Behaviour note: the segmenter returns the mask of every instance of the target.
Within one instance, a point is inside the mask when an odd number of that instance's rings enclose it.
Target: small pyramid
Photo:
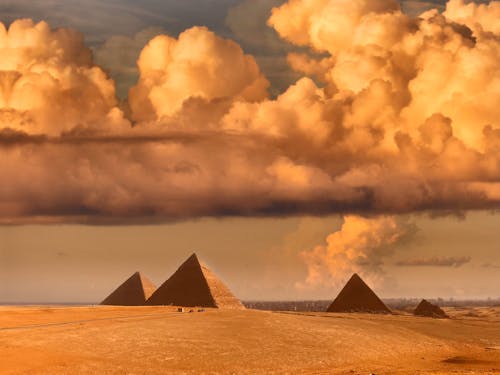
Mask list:
[[[147,305],[170,305],[190,307],[207,307],[231,309],[245,309],[241,303],[221,281],[204,265],[199,261],[196,254],[192,254],[178,269],[175,273],[158,288],[146,302]]]
[[[438,306],[431,303],[424,299],[419,303],[419,304],[414,311],[414,315],[418,316],[438,318],[449,318],[449,316]]]
[[[103,302],[102,300],[101,305],[133,306],[139,306],[144,305],[146,301],[153,293],[156,289],[156,287],[149,279],[137,272],[136,272],[107,297]]]
[[[367,285],[357,274],[354,274],[347,283],[336,298],[328,308],[326,312],[357,312],[380,313],[391,313],[391,311]]]

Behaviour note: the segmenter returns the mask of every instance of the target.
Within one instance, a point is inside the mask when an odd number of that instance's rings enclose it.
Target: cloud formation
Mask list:
[[[300,289],[341,286],[353,273],[359,273],[372,284],[380,283],[384,276],[383,264],[386,259],[393,254],[396,246],[411,237],[415,232],[415,226],[403,219],[393,216],[382,216],[375,218],[365,218],[357,216],[346,216],[340,230],[332,233],[326,238],[326,244],[317,246],[310,250],[302,251],[301,256],[307,267],[308,271],[305,281],[296,285]]]
[[[457,268],[463,266],[471,261],[471,257],[466,256],[462,257],[438,257],[420,258],[397,261],[396,265],[400,266],[413,267],[453,267]]]
[[[91,51],[84,45],[82,35],[72,30],[64,29],[52,30],[46,22],[35,23],[30,20],[19,20],[12,23],[8,30],[0,23],[0,51],[3,57],[0,63],[0,128],[9,128],[31,134],[41,133],[54,136],[80,128],[98,128],[101,133],[121,120],[121,112],[117,107],[114,84],[99,67],[93,64]]]
[[[5,59],[0,62],[0,222],[5,223],[59,221],[92,222],[141,222],[182,219],[204,216],[322,214],[392,214],[421,211],[454,211],[500,208],[500,69],[500,35],[494,20],[499,2],[479,5],[450,0],[443,15],[434,9],[413,18],[401,12],[397,1],[291,0],[272,10],[269,22],[284,39],[309,51],[289,54],[288,63],[303,76],[275,99],[267,97],[267,82],[255,60],[232,41],[221,38],[202,26],[189,29],[177,36],[157,35],[143,48],[138,61],[139,77],[123,106],[117,101],[114,83],[94,61],[80,34],[68,29],[51,29],[46,23],[21,20],[0,29],[0,48]]]
[[[250,101],[258,101],[267,97],[268,80],[260,73],[259,68],[253,57],[244,54],[243,50],[233,41],[222,39],[203,27],[193,27],[180,34],[178,40],[162,34],[153,38],[142,51],[138,61],[139,79],[138,84],[130,89],[129,96],[132,118],[137,121],[158,120],[173,116],[182,110],[183,104],[189,99],[200,99],[207,102],[224,99]]]

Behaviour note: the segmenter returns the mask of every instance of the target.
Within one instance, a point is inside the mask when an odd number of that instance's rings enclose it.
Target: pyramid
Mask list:
[[[104,301],[101,302],[101,305],[137,306],[144,305],[146,301],[153,293],[156,289],[156,286],[147,278],[142,275],[138,272],[136,272],[107,297]]]
[[[414,315],[419,316],[438,318],[449,318],[447,314],[439,307],[431,303],[424,299],[423,299],[414,311]]]
[[[391,313],[391,311],[367,285],[357,274],[354,274],[347,283],[336,298],[328,308],[326,312],[357,312],[380,313]]]
[[[175,273],[158,288],[146,302],[147,305],[170,305],[190,307],[209,307],[231,309],[245,309],[241,303],[221,281],[204,265],[199,261],[196,254],[192,254],[178,269]]]

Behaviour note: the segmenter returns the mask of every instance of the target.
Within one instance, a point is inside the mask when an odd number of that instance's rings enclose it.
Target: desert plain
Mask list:
[[[349,313],[308,313],[209,309],[178,312],[176,307],[56,306],[2,306],[0,310],[0,374],[213,374],[217,373],[238,374],[272,373],[311,374],[500,374],[500,307],[470,308],[451,308],[445,309],[452,319],[438,319],[415,317],[403,312],[392,315]]]

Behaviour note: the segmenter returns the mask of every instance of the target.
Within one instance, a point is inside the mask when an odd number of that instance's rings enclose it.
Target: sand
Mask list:
[[[446,320],[400,315],[386,315],[323,313],[285,313],[248,310],[225,310],[207,309],[203,312],[179,313],[175,307],[50,307],[0,307],[0,374],[95,374],[242,373],[387,374],[477,374],[500,373],[500,308],[445,309],[452,319]]]

